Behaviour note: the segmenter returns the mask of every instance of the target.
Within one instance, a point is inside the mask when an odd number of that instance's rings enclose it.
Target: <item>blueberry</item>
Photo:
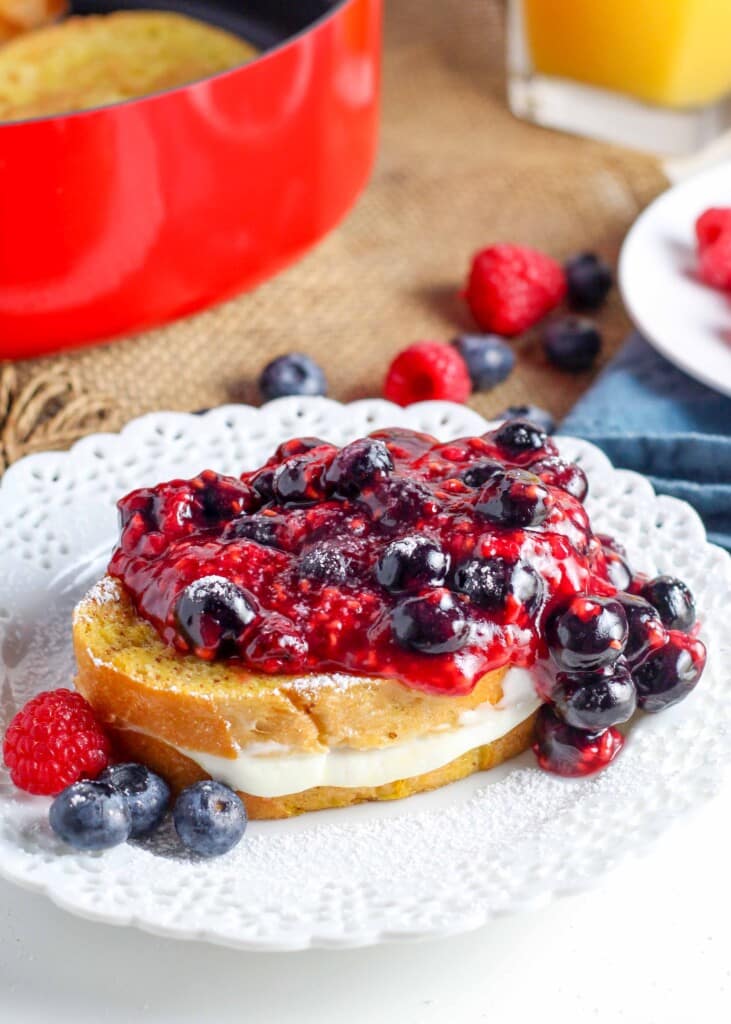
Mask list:
[[[204,471],[195,483],[196,487],[194,494],[198,522],[205,526],[216,526],[244,512],[248,512],[260,506],[260,495],[251,485],[233,477],[222,476],[211,471]]]
[[[159,513],[159,495],[148,489],[140,489],[123,498],[118,504],[119,516],[119,526],[120,532],[124,531],[132,520],[136,519],[143,523],[147,531],[159,531],[161,527]]]
[[[497,557],[488,559],[471,558],[460,564],[455,571],[454,578],[455,589],[467,595],[477,605],[483,608],[494,610],[502,608],[508,596],[508,565],[504,558]]]
[[[565,272],[567,281],[569,301],[574,308],[596,310],[603,304],[612,286],[613,276],[609,267],[594,253],[584,252],[575,256],[565,264]]]
[[[454,574],[454,585],[456,589],[470,597],[471,601],[478,606],[493,611],[504,608],[510,595],[532,614],[542,601],[544,590],[543,580],[533,567],[522,561],[511,561],[502,557],[494,557],[485,559],[472,558],[465,561],[458,566]]]
[[[557,675],[556,687],[552,695],[558,713],[567,724],[576,728],[594,732],[628,721],[635,712],[637,701],[635,687],[628,666],[617,661],[609,670],[593,672],[562,672]]]
[[[323,469],[321,462],[313,458],[308,454],[293,457],[285,461],[275,470],[272,485],[275,501],[283,505],[306,504],[318,501],[324,496]]]
[[[202,514],[204,524],[214,525],[225,519],[229,518],[235,514],[232,501],[222,494],[215,485],[207,485],[197,493],[197,501]]]
[[[405,599],[393,609],[392,630],[397,643],[403,647],[416,650],[426,654],[439,654],[453,652],[463,647],[469,638],[470,630],[461,605],[448,590],[436,589],[425,594]]]
[[[675,635],[670,637],[664,646],[650,654],[642,664],[632,672],[638,695],[638,704],[644,711],[652,713],[659,712],[683,700],[693,690],[701,676],[705,662],[705,649],[702,642]]]
[[[378,562],[376,569],[376,576],[380,584],[391,592],[442,586],[449,570],[449,556],[442,549],[439,543],[424,535],[411,535],[394,541],[386,548]]]
[[[173,821],[178,836],[187,848],[202,857],[215,857],[227,853],[239,843],[244,834],[247,824],[247,814],[244,804],[234,791],[220,782],[205,780],[197,783],[182,791],[176,802],[173,813]]]
[[[493,433],[492,440],[509,456],[518,456],[530,451],[539,451],[543,449],[548,439],[546,432],[535,424],[525,419],[513,419],[507,421]]]
[[[529,465],[529,470],[540,478],[543,482],[561,489],[581,502],[585,501],[589,488],[588,481],[582,468],[575,463],[566,461],[556,456],[549,456]]]
[[[413,456],[421,454],[438,444],[437,439],[430,435],[407,428],[391,427],[373,431],[368,437],[383,441],[391,450],[396,449],[407,455]]]
[[[478,488],[488,480],[495,475],[504,473],[504,466],[500,463],[491,459],[486,458],[472,464],[461,474],[461,478],[467,486],[474,488]]]
[[[611,598],[590,596],[575,596],[568,605],[549,620],[547,631],[548,644],[554,658],[562,669],[570,671],[584,671],[597,669],[615,662],[623,652],[628,634],[628,626],[625,612],[619,601]]]
[[[618,591],[622,592],[627,590],[631,584],[632,578],[632,574],[630,569],[625,560],[616,552],[605,550],[604,554],[607,573],[610,582]]]
[[[536,721],[534,750],[540,767],[545,770],[564,777],[583,777],[591,775],[604,768],[620,753],[624,743],[624,737],[614,727],[598,732],[591,732],[570,726],[560,719],[551,705],[545,703],[539,710]]]
[[[645,660],[651,652],[663,646],[667,640],[665,629],[655,608],[641,597],[626,593],[618,593],[617,599],[624,609],[628,624],[628,633],[624,655],[633,670]]]
[[[131,821],[130,838],[139,838],[149,835],[159,827],[167,811],[170,801],[170,789],[164,780],[141,764],[128,763],[114,765],[102,772],[97,781],[107,783],[123,796],[129,809]]]
[[[245,651],[245,656],[249,664],[260,667],[265,673],[292,673],[305,670],[305,664],[309,651],[307,642],[302,632],[292,621],[276,612],[270,612],[261,624],[253,633]]]
[[[372,486],[377,480],[385,478],[392,472],[394,467],[390,452],[383,441],[371,438],[365,438],[347,445],[335,456],[326,473],[326,480],[334,489],[336,496],[355,498],[366,486]]]
[[[280,543],[280,537],[284,524],[282,517],[274,514],[256,514],[242,516],[228,523],[221,535],[221,540],[225,542],[243,540],[249,540],[265,547],[278,547]]]
[[[77,849],[91,851],[107,849],[123,843],[129,838],[132,825],[131,814],[124,796],[108,783],[97,781],[81,781],[73,784],[56,797],[50,807],[49,822],[54,832],[69,845]]]
[[[235,643],[245,629],[253,620],[256,614],[253,600],[249,594],[230,580],[216,575],[209,575],[192,582],[180,593],[175,606],[175,618],[180,633],[195,651],[203,651],[224,656],[231,654],[235,648]]]
[[[601,544],[603,548],[618,553],[625,561],[627,558],[627,552],[625,547],[613,537],[606,534],[599,533],[594,534]]]
[[[690,590],[684,582],[677,578],[665,575],[655,578],[644,585],[640,594],[657,610],[661,620],[668,629],[687,631],[692,628],[696,620],[696,612],[694,599]]]
[[[300,353],[294,353],[276,358],[265,367],[259,379],[259,389],[265,402],[276,398],[293,395],[306,396],[321,396],[327,394],[327,383],[324,373],[317,363],[307,355]]]
[[[500,421],[517,419],[526,420],[533,424],[547,434],[552,434],[556,428],[556,424],[555,420],[549,412],[537,406],[527,404],[525,405],[513,406],[509,407],[494,417],[494,419]]]
[[[508,595],[513,597],[518,603],[526,608],[530,614],[534,614],[544,597],[545,587],[543,579],[534,567],[521,559],[513,564],[508,583]]]
[[[291,439],[281,443],[276,450],[272,459],[279,463],[293,456],[304,454],[316,448],[320,447],[327,446],[327,442],[319,438],[311,436],[305,436]]]
[[[546,327],[543,336],[543,345],[550,362],[560,369],[572,372],[581,372],[592,367],[602,346],[602,336],[592,321],[575,317],[566,317],[555,320]]]
[[[503,339],[495,335],[461,335],[453,340],[452,344],[463,358],[475,390],[489,390],[505,380],[513,370],[516,360],[514,351]]]
[[[431,491],[422,483],[404,477],[391,477],[378,482],[372,492],[363,495],[363,499],[374,519],[384,530],[389,531],[401,528],[405,526],[414,528],[434,503],[434,497]]]
[[[349,562],[342,552],[327,542],[311,545],[301,556],[298,567],[298,572],[301,577],[322,583],[332,585],[342,584],[348,578]]]
[[[275,467],[267,467],[256,473],[250,480],[251,485],[264,503],[272,501],[274,497],[273,483],[274,479]]]
[[[480,490],[475,507],[478,514],[494,524],[507,528],[534,528],[540,526],[548,516],[553,505],[553,500],[548,489],[538,477],[523,470],[511,469],[500,475],[493,476]]]

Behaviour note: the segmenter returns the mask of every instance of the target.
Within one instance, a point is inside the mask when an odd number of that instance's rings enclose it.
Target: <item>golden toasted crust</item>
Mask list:
[[[499,703],[506,668],[485,675],[469,696],[453,697],[426,694],[393,680],[340,675],[291,677],[254,674],[232,663],[212,663],[177,653],[163,643],[154,628],[137,614],[129,597],[119,583],[106,576],[81,602],[74,613],[73,636],[78,666],[77,685],[116,740],[122,755],[149,764],[179,788],[207,776],[175,747],[231,759],[250,745],[273,741],[289,748],[292,754],[321,753],[338,748],[370,750],[456,726],[463,712],[485,703]],[[533,726],[531,718],[500,740],[472,751],[439,770],[379,787],[350,789],[321,787],[286,797],[262,798],[242,794],[252,817],[283,817],[309,810],[346,805],[372,799],[393,799],[436,787],[498,763],[528,747]]]
[[[256,55],[257,50],[239,37],[203,22],[174,13],[150,11],[123,11],[110,14],[73,18],[12,39],[0,51],[0,119],[9,120],[43,116],[106,105],[185,84],[246,62]]]
[[[434,771],[374,787],[343,788],[339,787],[316,787],[294,794],[269,799],[239,792],[251,819],[271,819],[292,817],[308,811],[345,807],[364,802],[395,800],[435,789],[479,771],[490,769],[526,750],[532,742],[535,719],[535,713],[504,736],[493,742],[476,748]],[[175,792],[209,777],[195,762],[160,740],[130,731],[111,729],[115,747],[120,758],[146,764],[167,779]]]
[[[255,674],[233,663],[209,663],[191,655],[180,655],[163,643],[152,626],[137,615],[129,597],[117,582],[105,577],[76,608],[72,633],[78,665],[77,687],[95,707],[106,724],[144,730],[176,746],[229,758],[250,744],[271,741],[288,746],[293,753],[321,753],[340,746],[365,750],[423,735],[440,727],[457,727],[461,713],[487,702],[500,702],[505,668],[486,675],[469,695],[457,698],[426,694],[393,680],[342,675],[279,676]]]

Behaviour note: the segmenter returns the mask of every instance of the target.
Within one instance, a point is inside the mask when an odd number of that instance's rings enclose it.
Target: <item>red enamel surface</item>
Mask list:
[[[257,284],[296,258],[342,218],[367,180],[375,156],[379,81],[381,0],[345,0],[313,28],[248,65],[180,89],[99,110],[0,126],[0,357],[19,358],[124,333],[185,314]]]
[[[124,582],[142,615],[154,624],[165,641],[184,651],[189,649],[175,625],[174,610],[177,597],[188,584],[209,574],[227,577],[253,596],[262,614],[244,633],[237,647],[244,664],[268,672],[309,672],[338,670],[399,678],[408,685],[436,693],[461,694],[469,692],[484,673],[508,663],[527,667],[548,654],[543,635],[547,615],[577,592],[612,596],[601,545],[592,533],[582,504],[560,489],[551,486],[552,510],[543,526],[533,529],[509,529],[488,524],[474,508],[478,491],[467,486],[458,476],[471,464],[487,457],[512,466],[488,435],[442,444],[424,435],[395,431],[378,434],[387,443],[395,468],[391,477],[420,481],[429,496],[418,518],[390,523],[378,487],[366,487],[356,499],[342,500],[323,495],[312,503],[289,507],[266,505],[257,514],[271,518],[277,532],[277,548],[245,540],[223,541],[222,534],[232,519],[248,516],[261,505],[250,483],[253,474],[244,474],[240,481],[208,473],[193,481],[177,481],[133,493],[119,503],[125,526],[109,570]],[[424,654],[398,646],[391,635],[391,613],[399,598],[385,591],[374,577],[374,566],[386,545],[396,537],[422,533],[437,539],[455,566],[470,555],[522,558],[539,571],[546,587],[546,601],[533,614],[512,598],[498,612],[486,612],[458,594],[473,630],[469,643],[452,654]],[[347,582],[334,587],[299,577],[299,556],[311,543],[325,541],[342,549],[352,561]],[[317,498],[322,473],[338,450],[324,444],[307,453],[313,498]],[[204,493],[226,512],[222,520],[213,524],[200,513]],[[275,467],[295,455],[297,441],[282,447],[266,466]],[[517,456],[521,466],[556,452],[550,440],[544,449]],[[285,634],[289,639],[285,657],[280,642]]]

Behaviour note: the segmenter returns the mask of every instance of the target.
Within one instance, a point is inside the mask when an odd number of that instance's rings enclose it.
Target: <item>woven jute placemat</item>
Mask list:
[[[258,401],[254,384],[263,365],[275,355],[296,349],[308,352],[326,368],[333,397],[344,400],[379,394],[387,364],[398,349],[420,338],[446,339],[473,325],[458,293],[474,250],[498,240],[536,245],[561,258],[583,248],[597,249],[613,261],[625,232],[640,210],[667,184],[661,170],[651,158],[547,131],[516,121],[505,107],[504,6],[497,0],[388,0],[381,155],[371,185],[346,221],[298,264],[254,292],[186,320],[120,342],[6,368],[0,387],[3,457],[6,463],[29,451],[65,445],[95,428],[115,429],[134,416],[155,409],[193,410],[232,401]],[[527,400],[562,415],[591,381],[592,374],[570,376],[550,369],[534,337],[516,342],[520,363],[509,380],[489,393],[474,396],[470,404],[484,415]],[[609,358],[629,328],[616,294],[599,319],[606,339],[601,363]]]

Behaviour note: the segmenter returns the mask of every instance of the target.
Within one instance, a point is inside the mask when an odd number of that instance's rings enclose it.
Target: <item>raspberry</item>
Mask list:
[[[718,241],[722,234],[731,231],[731,208],[709,208],[696,221],[695,229],[698,246],[701,252],[706,248]]]
[[[449,345],[437,342],[423,341],[410,346],[397,355],[389,368],[384,387],[384,396],[402,407],[423,400],[449,400],[461,403],[465,402],[471,393],[472,385],[465,361],[456,349]]]
[[[65,688],[39,694],[27,703],[10,723],[3,743],[3,756],[15,786],[32,794],[55,796],[71,784],[83,778],[95,778],[109,765],[110,747],[109,739],[96,721],[91,707],[81,695]]]
[[[477,322],[482,329],[505,336],[516,335],[532,326],[559,304],[565,296],[567,288],[565,273],[557,262],[537,250],[510,244],[494,245],[479,252],[474,257],[468,282],[464,295]]]
[[[731,290],[731,228],[722,232],[715,241],[700,250],[699,259],[699,273],[702,280],[712,287],[724,290]]]
[[[706,284],[724,290],[731,290],[731,208],[709,208],[697,219],[695,227],[699,257],[699,275]]]

